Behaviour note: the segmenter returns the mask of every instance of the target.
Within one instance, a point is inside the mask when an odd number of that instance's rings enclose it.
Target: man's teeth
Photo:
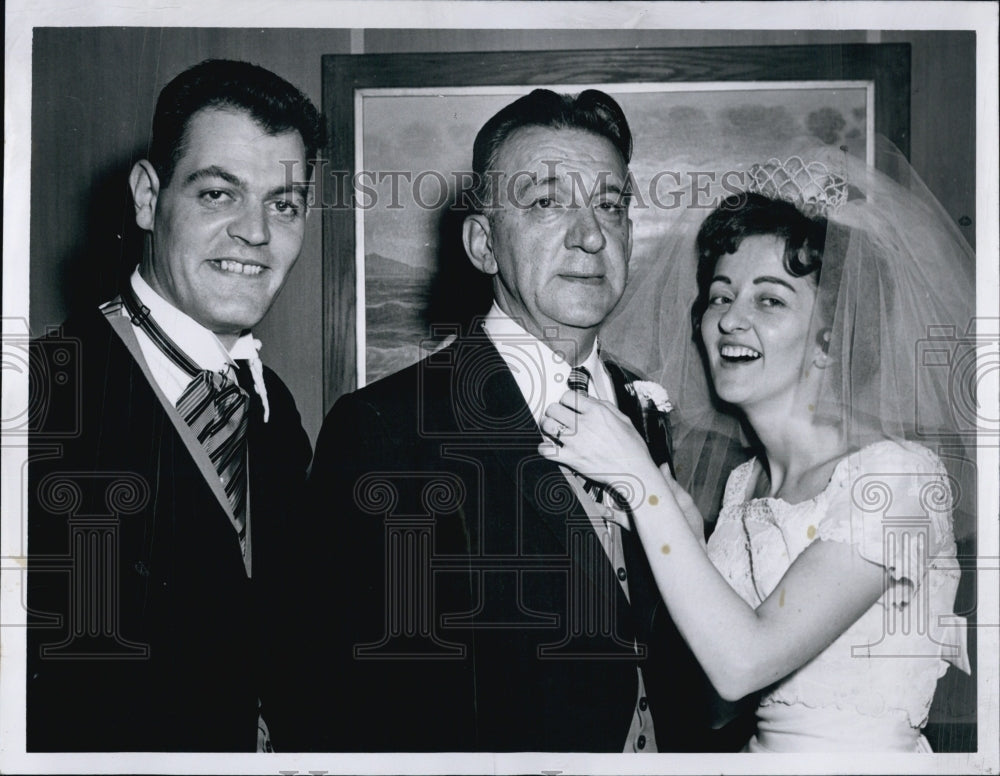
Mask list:
[[[720,349],[721,356],[728,358],[740,358],[755,359],[760,357],[760,353],[748,347],[731,345],[723,345]]]
[[[264,269],[259,265],[251,265],[229,260],[220,260],[219,265],[223,271],[247,275],[256,275],[261,273]]]

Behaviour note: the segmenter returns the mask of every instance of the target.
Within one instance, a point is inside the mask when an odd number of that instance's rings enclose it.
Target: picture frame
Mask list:
[[[621,50],[324,55],[322,65],[323,110],[328,128],[327,153],[321,168],[318,194],[323,214],[323,400],[326,410],[343,394],[371,381],[358,367],[365,364],[367,333],[364,316],[367,293],[364,265],[365,217],[370,217],[376,186],[400,171],[379,169],[363,156],[365,136],[379,138],[378,128],[364,125],[364,99],[381,94],[430,99],[436,112],[442,97],[457,93],[497,94],[512,89],[514,96],[499,102],[500,106],[539,85],[575,93],[583,88],[616,85],[629,91],[674,90],[683,84],[715,90],[791,89],[803,84],[819,89],[824,84],[867,88],[866,137],[879,133],[909,155],[910,63],[909,43],[794,46],[765,46]],[[413,245],[433,244],[435,237],[417,231],[412,236]],[[474,128],[461,149],[471,157]],[[382,364],[380,377],[394,370],[392,364]],[[417,360],[412,349],[399,365]],[[868,162],[874,161],[869,144]],[[410,167],[408,183],[415,178]]]

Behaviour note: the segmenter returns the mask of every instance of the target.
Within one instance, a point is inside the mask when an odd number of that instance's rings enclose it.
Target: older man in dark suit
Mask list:
[[[631,248],[629,189],[630,128],[616,101],[591,89],[574,98],[539,89],[501,110],[480,130],[474,146],[475,211],[464,220],[464,246],[473,266],[492,277],[494,303],[488,314],[455,342],[416,365],[340,399],[327,417],[319,440],[309,489],[315,514],[330,529],[323,572],[330,598],[314,613],[322,665],[330,671],[330,704],[343,714],[325,730],[327,748],[367,751],[580,751],[643,752],[703,748],[708,703],[700,671],[667,617],[631,528],[615,523],[604,492],[538,455],[541,413],[570,387],[617,403],[639,425],[660,463],[670,459],[665,406],[657,406],[628,373],[599,351],[598,332],[624,291]]]
[[[175,77],[159,94],[148,158],[136,163],[129,178],[138,225],[151,235],[143,260],[113,301],[67,321],[59,334],[35,343],[36,393],[45,405],[33,427],[29,529],[27,741],[28,751],[252,751],[268,748],[267,722],[280,707],[271,635],[287,602],[284,584],[290,578],[297,499],[306,475],[311,449],[291,395],[274,373],[262,366],[251,330],[269,309],[302,249],[306,206],[307,167],[321,141],[321,120],[315,107],[299,90],[267,70],[246,62],[206,61]]]

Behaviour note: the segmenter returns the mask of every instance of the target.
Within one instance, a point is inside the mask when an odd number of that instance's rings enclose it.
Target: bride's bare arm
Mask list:
[[[694,534],[699,538],[703,548],[706,544],[705,539],[705,524],[703,516],[689,493],[671,476],[669,464],[663,464],[659,469],[677,504]]]
[[[716,570],[706,555],[700,533],[692,527],[672,486],[646,453],[645,445],[626,417],[610,404],[581,397],[570,398],[577,406],[551,405],[541,428],[553,439],[562,427],[558,445],[543,445],[542,454],[598,480],[601,472],[624,471],[642,482],[644,491],[631,508],[636,528],[648,557],[659,589],[674,620],[718,692],[729,701],[769,685],[803,665],[829,645],[881,597],[886,585],[884,568],[861,558],[850,544],[816,540],[799,555],[769,597],[756,610],[743,601]]]

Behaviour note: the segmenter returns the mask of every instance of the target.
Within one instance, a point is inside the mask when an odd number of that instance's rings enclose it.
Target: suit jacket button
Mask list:
[[[624,567],[619,567],[617,570],[617,575],[620,581],[625,581],[627,575],[626,571]]]
[[[646,697],[642,696],[639,700],[639,707],[640,711],[646,711],[648,707],[648,702]]]
[[[637,746],[640,750],[645,748],[646,743],[646,739],[644,735],[639,735],[637,741]]]

